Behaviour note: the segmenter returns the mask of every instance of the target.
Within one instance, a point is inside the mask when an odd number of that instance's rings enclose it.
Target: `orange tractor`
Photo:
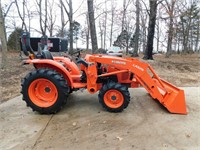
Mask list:
[[[84,88],[91,94],[93,94],[99,91],[98,98],[101,105],[109,112],[121,112],[127,107],[130,101],[130,94],[127,88],[137,88],[142,86],[145,88],[152,98],[158,100],[170,113],[187,114],[184,91],[161,79],[159,77],[154,71],[150,65],[133,58],[124,58],[105,55],[97,54],[91,55],[87,54],[84,59],[80,57],[80,51],[77,51],[77,62],[80,66],[78,67],[69,57],[53,57],[46,46],[41,50],[36,53],[31,47],[30,42],[30,33],[22,33],[21,42],[22,49],[26,55],[29,55],[29,59],[25,60],[23,64],[34,64],[35,70],[28,74],[22,81],[22,89],[23,99],[33,110],[43,114],[51,114],[59,111],[67,101],[67,97],[72,92]]]

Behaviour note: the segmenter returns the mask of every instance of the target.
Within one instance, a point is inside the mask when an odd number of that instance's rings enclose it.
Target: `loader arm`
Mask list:
[[[153,68],[148,64],[133,58],[125,58],[115,57],[104,55],[87,55],[85,58],[88,62],[92,64],[87,67],[87,71],[92,72],[97,72],[95,69],[95,63],[100,63],[115,67],[115,68],[119,69],[119,71],[108,73],[102,75],[105,76],[111,74],[126,72],[130,72],[134,74],[133,83],[136,79],[138,83],[144,87],[151,96],[153,99],[157,99],[163,106],[167,108],[169,112],[174,113],[183,114],[187,114],[186,107],[184,92],[184,91],[162,79],[160,79],[158,75],[154,72]],[[88,79],[91,84],[96,83],[98,76],[98,75],[93,73]]]

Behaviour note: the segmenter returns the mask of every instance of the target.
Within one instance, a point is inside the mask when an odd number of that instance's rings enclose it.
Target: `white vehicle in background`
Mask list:
[[[119,47],[115,46],[111,46],[113,47],[108,48],[107,53],[108,55],[115,56],[122,57],[123,54],[123,50]]]

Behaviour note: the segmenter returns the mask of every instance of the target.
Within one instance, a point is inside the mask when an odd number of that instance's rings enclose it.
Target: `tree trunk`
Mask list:
[[[43,23],[42,14],[42,0],[39,0],[38,4],[37,2],[39,9],[39,15],[40,27],[43,37],[45,34],[45,33],[42,23]]]
[[[139,28],[140,22],[140,18],[139,20],[140,15],[139,0],[136,0],[136,27],[135,34],[135,38],[134,42],[135,40],[134,49],[134,53],[133,51],[132,57],[138,57],[139,56],[138,53],[139,38],[140,26]]]
[[[86,40],[86,50],[89,50],[89,41],[90,31],[89,20],[87,12],[86,15],[87,27]]]
[[[167,52],[165,57],[168,58],[170,57],[172,49],[172,45],[173,33],[173,19],[171,15],[170,18],[169,29],[168,33],[169,31],[168,36],[167,48]]]
[[[186,37],[184,45],[184,50],[187,54],[189,50],[188,44],[189,42],[188,43],[189,37],[189,32],[191,24],[191,20],[190,18],[189,24],[186,31]]]
[[[160,38],[160,22],[161,10],[159,9],[157,20],[157,46],[156,51],[159,52],[159,48]]]
[[[72,54],[73,52],[73,13],[72,4],[72,0],[69,0],[69,20],[70,24],[69,22],[70,37],[70,46],[69,53]]]
[[[42,23],[42,11],[41,4],[42,0],[40,0],[38,6],[39,4],[39,10],[40,22],[40,26],[42,34],[43,36],[44,34]]]
[[[101,47],[99,48],[103,48],[103,31],[101,23],[101,20],[99,18],[99,25],[100,35],[100,39]]]
[[[71,21],[69,27],[70,25],[69,29],[70,27],[70,34],[69,32],[70,36],[69,34],[70,42],[69,54],[72,54],[73,52],[73,23]]]
[[[160,36],[160,24],[158,19],[157,26],[157,52],[159,52],[159,48]]]
[[[25,30],[26,32],[27,30],[27,29],[25,21],[25,1],[23,1],[23,13],[21,16],[19,5],[18,7],[18,2],[19,1],[15,0],[15,3],[17,8],[18,14],[22,22],[22,30],[24,26]]]
[[[113,33],[113,29],[114,15],[114,11],[112,7],[112,14],[111,19],[111,23],[110,36],[110,48],[112,45],[112,39]]]
[[[49,13],[47,14],[48,18],[48,27],[47,28],[49,32],[49,36],[52,37],[53,36],[54,26],[54,25],[56,21],[56,16],[53,14],[55,14],[54,11],[54,3],[55,5],[54,0],[51,1],[50,3],[48,0],[48,7]]]
[[[200,30],[199,32],[200,28],[200,17],[198,17],[198,21],[197,30],[197,34],[195,46],[195,51],[198,51],[199,44],[199,40]]]
[[[62,7],[62,5],[65,11],[67,14],[69,22],[69,39],[70,43],[69,50],[69,54],[72,54],[73,52],[73,24],[74,26],[73,17],[73,13],[72,4],[72,0],[69,0],[69,2],[67,2],[69,10],[69,12],[67,9],[62,0],[60,0],[61,4],[61,14],[63,10],[62,11]],[[64,18],[63,19],[64,15],[60,18],[63,20]],[[64,21],[62,23],[62,25],[64,25]],[[61,30],[64,30],[64,26],[63,29]]]
[[[191,25],[191,19],[190,17],[186,28],[185,30],[184,25],[183,21],[182,21],[183,35],[183,51],[185,54],[188,53],[188,44],[189,36],[189,32]]]
[[[44,35],[46,35],[47,25],[47,10],[48,12],[47,7],[47,0],[45,0],[45,14],[44,27]]]
[[[92,53],[95,53],[97,51],[98,47],[97,40],[96,29],[95,25],[94,12],[93,4],[93,0],[87,0],[88,7],[89,21],[90,27],[90,31],[92,46]]]
[[[193,43],[194,45],[193,40],[193,27],[194,21],[192,20],[191,24],[192,24],[190,28],[190,42],[189,51],[187,52],[192,53],[193,53]]]
[[[186,39],[186,30],[184,26],[183,20],[181,18],[182,32],[183,39],[182,46],[182,53],[186,53],[187,50],[186,46],[187,48]]]
[[[128,48],[129,48],[129,38],[128,37],[126,37],[126,55],[128,54]],[[128,36],[128,35],[127,35]]]
[[[6,36],[5,29],[4,18],[2,13],[1,0],[0,3],[0,52],[2,53],[1,68],[5,68],[6,67],[7,53],[7,45]]]
[[[124,23],[125,25],[126,13],[126,0],[123,0],[123,10],[122,23],[122,28],[121,32],[123,32],[125,30]]]
[[[142,50],[144,53],[146,46],[146,21],[147,15],[140,14],[143,16],[141,16],[142,30],[143,34],[142,32],[142,44],[143,42],[142,46]]]
[[[175,42],[174,42],[174,50],[175,50],[175,52],[177,52],[177,34],[175,33],[174,38],[176,39],[174,40]],[[176,31],[175,31],[176,32]]]
[[[152,51],[153,53],[153,44],[155,29],[156,20],[157,6],[157,0],[149,0],[150,5],[150,9],[149,22],[148,29],[147,44],[144,55],[143,59],[149,59],[153,60]]]
[[[60,8],[61,14],[61,27],[60,36],[63,37],[64,37],[64,30],[65,24],[64,17],[63,4],[62,0],[60,0],[60,4],[61,4]]]
[[[89,31],[90,33],[89,27],[86,35],[86,50],[89,50]]]
[[[112,8],[111,13],[111,21],[110,34],[110,48],[112,45],[112,41],[113,31],[114,17],[114,13],[115,9],[113,5],[114,5],[113,0],[111,6],[112,4],[111,8],[112,6],[111,10]]]
[[[106,40],[107,26],[107,5],[106,1],[108,0],[105,0],[105,15],[104,28],[104,44],[103,49],[107,48],[106,47]]]
[[[178,35],[177,39],[178,37],[177,41],[178,39],[177,43],[178,41],[178,48],[177,53],[180,54],[180,35],[178,33],[177,37]]]

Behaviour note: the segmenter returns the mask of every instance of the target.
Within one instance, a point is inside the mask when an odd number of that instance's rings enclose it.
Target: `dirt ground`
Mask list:
[[[200,54],[194,54],[190,55],[173,55],[173,56],[169,58],[165,58],[164,55],[154,55],[154,61],[145,61],[150,64],[159,76],[164,79],[177,86],[182,87],[196,87],[200,85],[200,72],[199,74],[200,66]],[[19,52],[9,52],[8,55],[8,59],[6,64],[6,68],[2,69],[1,70],[0,74],[1,78],[1,83],[0,90],[2,93],[1,100],[0,98],[0,103],[20,95],[21,85],[21,79],[29,72],[34,68],[30,65],[22,65],[22,61],[19,56]],[[1,53],[0,55],[0,60],[1,58]],[[141,55],[140,60],[142,57]]]
[[[11,52],[8,56],[8,60],[5,69],[1,69],[1,85],[0,90],[2,94],[0,102],[0,149],[5,150],[27,150],[55,149],[84,150],[98,150],[102,149],[107,150],[121,150],[138,149],[147,150],[174,149],[189,150],[187,149],[198,150],[200,147],[200,130],[199,126],[200,122],[200,75],[199,71],[200,67],[200,55],[195,54],[189,55],[175,55],[168,59],[161,55],[154,55],[154,61],[147,61],[154,69],[157,74],[162,78],[177,86],[181,87],[185,92],[185,96],[188,115],[181,115],[171,114],[159,103],[150,97],[143,88],[134,89],[130,89],[131,101],[127,109],[120,113],[110,113],[104,110],[98,102],[98,93],[92,95],[84,91],[78,91],[69,95],[67,104],[60,112],[54,115],[41,115],[27,107],[20,94],[21,87],[20,86],[21,79],[30,71],[35,68],[31,66],[23,66],[18,53]]]
[[[22,65],[22,60],[19,56],[19,53],[17,52],[9,52],[7,56],[7,61],[5,66],[3,69],[1,68],[0,76],[1,82],[0,90],[2,95],[0,99],[0,103],[20,95],[21,85],[21,79],[29,72],[33,69],[32,66],[24,65]],[[0,60],[2,60],[2,56],[0,52]],[[1,67],[2,64],[0,64]],[[2,63],[2,61],[0,62],[1,63]]]
[[[169,58],[165,58],[165,56],[163,55],[154,55],[154,59],[156,59],[152,62],[147,62],[151,64],[158,75],[162,78],[177,86],[182,87],[195,87],[200,86],[200,54],[193,54],[191,55],[173,55]]]

